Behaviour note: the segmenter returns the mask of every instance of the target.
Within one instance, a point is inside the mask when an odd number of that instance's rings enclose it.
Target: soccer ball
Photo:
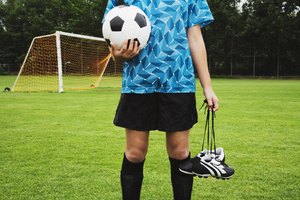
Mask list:
[[[121,48],[124,41],[126,40],[133,39],[137,41],[140,48],[142,48],[146,45],[150,35],[151,27],[150,22],[148,18],[144,12],[139,8],[135,6],[131,5],[130,6],[124,5],[120,5],[122,6],[117,6],[110,10],[105,17],[102,28],[103,35],[108,44],[111,45],[111,43],[116,44],[117,48]]]

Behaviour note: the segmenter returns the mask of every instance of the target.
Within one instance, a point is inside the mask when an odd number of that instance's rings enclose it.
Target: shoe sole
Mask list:
[[[228,177],[215,177],[213,178],[225,180],[229,180],[233,175],[232,175]]]
[[[212,176],[211,174],[198,174],[194,172],[191,172],[185,171],[181,169],[179,169],[179,171],[185,174],[194,176],[198,176],[200,178],[205,178],[212,177],[217,179],[228,180],[234,175],[232,174],[231,176],[225,177]]]
[[[178,170],[182,172],[182,173],[194,176],[198,176],[200,178],[207,178],[211,176],[211,174],[198,174],[194,172],[191,172],[185,171],[181,169]]]
[[[185,171],[179,168],[179,171],[185,174],[192,175],[194,175],[194,173],[192,172]]]

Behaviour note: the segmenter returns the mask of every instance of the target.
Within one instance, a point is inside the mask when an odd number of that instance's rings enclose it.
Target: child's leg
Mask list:
[[[143,171],[144,161],[147,153],[148,147],[149,132],[137,131],[126,129],[126,148],[123,160],[121,172],[121,183],[123,200],[140,200],[140,194],[142,185],[143,175]]]
[[[190,200],[191,198],[192,189],[193,185],[193,176],[189,175],[187,175],[179,171],[179,165],[184,162],[190,159],[189,148],[189,131],[180,131],[182,132],[177,132],[167,133],[166,136],[166,144],[170,162],[171,170],[171,179],[173,190],[174,200]]]

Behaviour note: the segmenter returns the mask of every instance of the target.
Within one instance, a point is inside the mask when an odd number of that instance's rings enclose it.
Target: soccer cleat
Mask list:
[[[234,173],[234,169],[233,168],[228,166],[225,162],[218,161],[217,158],[213,158],[213,156],[209,162],[208,158],[207,160],[201,159],[201,162],[195,165],[201,165],[205,167],[210,173],[212,177],[226,179],[228,179],[232,177]],[[192,170],[194,174],[198,175],[199,172],[201,173],[201,171],[200,171],[198,172],[196,168]]]
[[[207,153],[206,155],[207,150],[203,150],[203,151],[198,154],[198,155],[184,163],[180,165],[179,170],[180,171],[183,173],[195,176],[203,177],[207,178],[207,177],[211,176],[209,171],[205,166],[200,164],[202,160],[208,162],[212,161],[211,160],[211,158]]]
[[[204,150],[201,152],[196,156],[190,160],[182,164],[179,169],[183,173],[191,175],[195,175],[199,177],[204,177],[206,178],[210,176],[217,178],[227,179],[231,178],[234,173],[234,169],[225,164],[225,156],[223,148],[219,147],[214,151],[210,151]]]
[[[215,151],[209,151],[208,153],[211,157],[216,159],[217,161],[225,163],[225,156],[224,149],[222,147],[218,147]],[[206,150],[205,150],[206,152],[208,151]]]
[[[207,177],[211,176],[210,172],[205,166],[201,164],[201,158],[197,156],[186,162],[180,165],[179,170],[180,171],[183,173],[195,176],[207,178]]]
[[[216,157],[218,161],[224,162],[225,160],[225,156],[223,148],[220,147],[216,149],[217,154],[215,156],[214,151],[209,151],[205,149],[196,156],[190,160],[180,165],[180,169],[179,170],[184,173],[187,174],[192,175],[196,175],[193,172],[192,167],[193,169],[193,163],[196,162],[200,162],[199,158],[200,159],[204,159],[205,154],[206,156],[208,151],[209,154],[210,152],[210,156],[205,158],[206,161],[210,161],[211,159],[210,157],[211,157],[215,157]]]
[[[234,173],[234,169],[233,168],[228,166],[225,162],[225,155],[224,150],[221,146],[214,151],[210,151],[209,154],[211,156],[212,160],[208,162],[207,161],[209,160],[204,160],[203,164],[206,164],[206,166],[212,166],[216,169],[214,171],[212,168],[212,172],[211,175],[216,178],[228,179],[232,177]]]

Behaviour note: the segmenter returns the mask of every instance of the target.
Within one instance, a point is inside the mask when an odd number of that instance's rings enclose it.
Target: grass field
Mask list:
[[[119,97],[119,88],[100,88],[91,90],[66,92],[62,94],[54,93],[0,93],[0,199],[121,199],[119,174],[125,143],[123,130],[112,125],[113,118]],[[211,178],[207,179],[195,178],[193,192],[193,200],[224,199],[228,200],[253,199],[300,199],[300,173],[298,161],[300,150],[300,80],[269,80],[213,79],[213,84],[220,101],[220,110],[217,114],[216,123],[217,144],[225,149],[227,163],[235,168],[236,172],[235,176],[229,181],[224,181]],[[165,134],[160,132],[152,132],[150,138],[150,145],[145,166],[145,175],[141,199],[154,200],[172,200],[172,194],[169,173],[169,162],[165,147]],[[199,152],[203,133],[204,118],[203,111],[199,111],[199,122],[191,131],[191,149],[193,156]],[[0,89],[12,85],[15,77],[7,76],[0,76]],[[199,89],[197,97],[199,108],[203,97]]]
[[[116,75],[108,76],[108,75],[101,77],[101,81],[98,85],[99,76],[84,76],[68,75],[63,77],[63,85],[65,90],[82,90],[91,89],[91,86],[95,86],[107,88],[110,87],[121,87],[121,79],[122,81],[121,75]],[[15,86],[14,91],[31,92],[55,92],[59,91],[59,85],[58,76],[41,76],[21,75],[17,82]],[[12,82],[9,86],[13,86]]]

